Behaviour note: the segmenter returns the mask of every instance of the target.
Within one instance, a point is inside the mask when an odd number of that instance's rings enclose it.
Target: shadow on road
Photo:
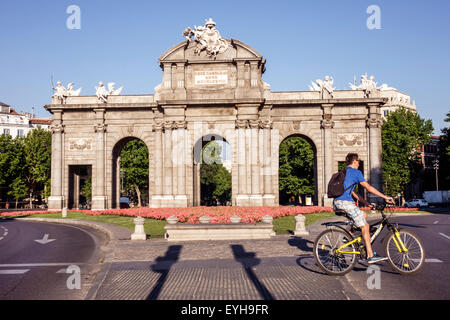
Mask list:
[[[261,260],[255,257],[257,253],[251,252],[246,252],[242,245],[231,245],[231,247],[235,260],[241,263],[246,272],[248,277],[252,282],[258,291],[262,299],[267,300],[275,300],[272,295],[262,282],[261,283],[251,268],[259,264],[260,264]]]
[[[288,244],[291,246],[296,247],[303,251],[309,252],[313,252],[313,250],[314,242],[313,242],[309,240],[298,237],[293,237],[288,240]]]
[[[167,279],[167,276],[172,266],[178,261],[182,247],[182,246],[178,245],[174,245],[169,247],[163,257],[158,257],[155,264],[151,266],[152,271],[156,272],[161,274],[156,284],[148,296],[146,300],[157,300],[158,297]]]

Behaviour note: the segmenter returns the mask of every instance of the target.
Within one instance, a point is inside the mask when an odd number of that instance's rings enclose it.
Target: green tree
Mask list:
[[[15,178],[16,173],[14,171],[12,164],[16,157],[14,145],[14,141],[10,135],[1,135],[0,138],[0,197],[2,200],[6,200],[7,195],[10,190],[10,186],[12,182]]]
[[[127,143],[121,151],[121,169],[123,169],[124,177],[123,183],[124,185],[124,189],[128,191],[128,193],[136,197],[138,206],[142,207],[142,193],[144,190],[148,190],[149,170],[149,155],[147,147],[143,141],[136,139]]]
[[[204,146],[202,150],[202,156],[203,162],[200,168],[201,196],[202,199],[214,199],[218,198],[221,203],[225,203],[231,200],[231,188],[232,178],[230,172],[223,166],[221,152],[222,154],[222,147],[216,141],[212,141]]]
[[[395,196],[399,193],[403,195],[406,186],[414,181],[418,176],[422,169],[420,158],[420,147],[424,145],[429,141],[433,128],[431,120],[424,120],[416,113],[410,111],[403,108],[400,108],[389,114],[383,124],[382,131],[382,143],[383,179],[385,187],[385,193],[391,196]]]
[[[293,196],[297,197],[300,195],[315,195],[314,162],[314,150],[310,143],[303,138],[299,137],[291,137],[286,139],[280,144],[279,155],[279,180],[280,202],[282,203],[287,202],[290,197]]]
[[[28,192],[30,200],[30,207],[32,207],[32,203],[33,197],[42,197],[46,185],[48,185],[51,177],[51,132],[50,132],[39,127],[39,128],[33,130],[24,138],[24,151],[25,165],[22,172],[22,175],[28,188]]]
[[[446,127],[441,130],[442,134],[440,138],[438,146],[439,148],[439,186],[441,190],[450,190],[450,128]],[[447,112],[445,122],[450,122],[450,112]]]

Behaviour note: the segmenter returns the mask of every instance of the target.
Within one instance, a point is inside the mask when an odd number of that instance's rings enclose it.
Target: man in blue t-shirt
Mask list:
[[[347,165],[344,186],[345,191],[344,194],[334,200],[333,205],[335,211],[337,210],[346,212],[350,218],[354,221],[355,225],[360,228],[362,232],[362,236],[366,246],[368,263],[370,264],[388,259],[387,258],[378,256],[374,253],[371,245],[370,232],[370,227],[366,220],[366,214],[356,206],[354,198],[362,203],[369,204],[364,199],[354,192],[355,187],[359,184],[369,192],[378,196],[384,199],[389,203],[394,204],[393,198],[386,196],[370,185],[365,180],[360,170],[358,170],[359,166],[359,158],[357,153],[349,153],[346,158]]]

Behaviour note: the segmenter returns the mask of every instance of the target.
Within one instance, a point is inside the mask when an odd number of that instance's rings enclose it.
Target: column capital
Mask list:
[[[185,121],[177,121],[174,123],[174,127],[177,129],[186,129],[187,127],[187,122]]]
[[[174,127],[174,122],[172,121],[164,121],[163,126],[165,130],[172,130]]]
[[[258,120],[249,120],[249,125],[251,129],[258,129],[260,126],[260,121]]]
[[[334,124],[335,124],[333,120],[331,119],[325,119],[323,120],[322,120],[321,124],[321,128],[326,129],[332,129],[334,128]]]
[[[102,133],[106,132],[107,128],[107,124],[101,123],[99,123],[94,125],[94,129],[96,133]]]
[[[382,121],[378,119],[374,118],[371,118],[367,120],[367,127],[370,128],[381,128],[382,126]]]
[[[154,125],[153,126],[154,131],[162,131],[164,126],[163,122],[161,121],[156,121]]]
[[[268,119],[264,120],[261,120],[260,123],[260,128],[265,129],[272,129],[273,125],[273,121]]]
[[[239,129],[246,129],[248,126],[248,120],[239,119],[237,120],[236,121],[236,127]]]
[[[51,125],[50,128],[49,128],[52,133],[53,134],[60,133],[64,133],[64,129],[65,125],[61,124],[54,124],[56,125]]]

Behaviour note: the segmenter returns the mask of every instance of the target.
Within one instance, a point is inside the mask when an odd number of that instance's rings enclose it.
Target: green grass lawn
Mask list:
[[[68,219],[73,219],[95,221],[121,226],[133,231],[134,229],[133,217],[116,216],[106,215],[91,216],[76,212],[68,212],[67,218],[62,218],[61,213],[53,213],[34,215],[28,217],[33,218],[45,218]],[[144,226],[145,232],[153,238],[163,238],[165,231],[164,227],[167,223],[164,219],[163,221],[152,219],[146,219]],[[274,219],[273,223],[276,234],[288,234],[295,230],[295,218],[291,215],[286,217]],[[317,221],[327,218],[335,216],[333,213],[324,212],[305,215],[306,219],[305,224],[307,226]]]

